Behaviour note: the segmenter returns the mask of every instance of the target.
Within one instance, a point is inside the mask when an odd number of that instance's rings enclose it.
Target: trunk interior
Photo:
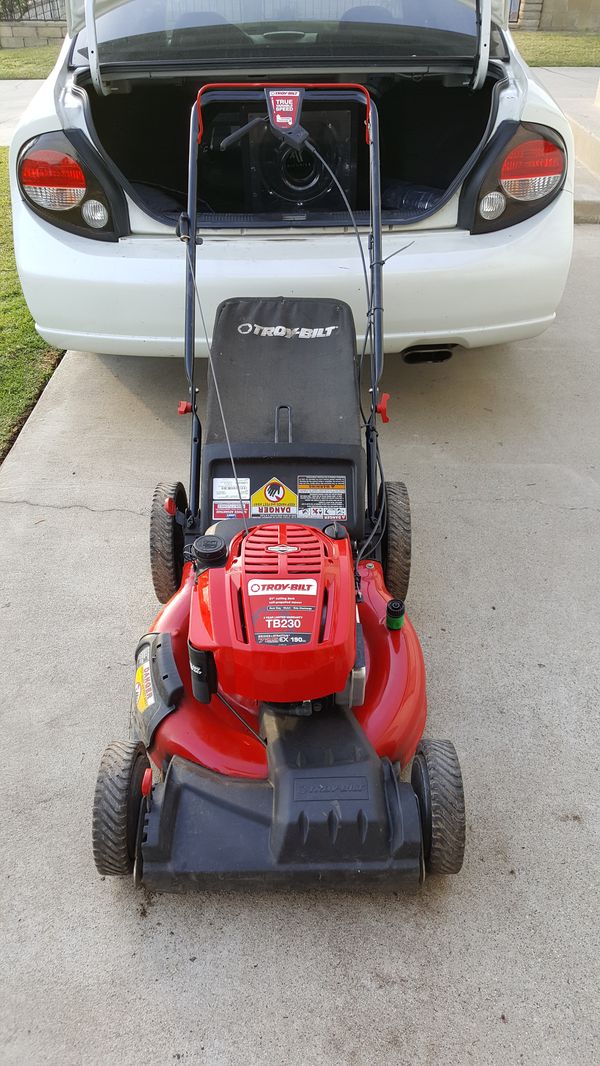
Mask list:
[[[491,75],[482,90],[473,92],[456,77],[384,74],[360,79],[370,90],[379,110],[383,217],[388,225],[426,217],[440,207],[483,139],[491,119],[494,79]],[[224,138],[265,110],[264,101],[208,103],[203,110],[205,130],[199,156],[199,223],[202,228],[347,225],[348,218],[339,189],[317,159],[304,149],[297,153],[276,140],[262,123],[226,152],[219,148]],[[185,206],[190,111],[199,86],[198,79],[161,79],[129,82],[127,90],[102,98],[90,89],[89,98],[97,136],[104,150],[128,180],[146,210],[156,218],[173,223]],[[359,223],[368,220],[368,153],[364,138],[364,105],[345,101],[310,102],[306,98],[301,118],[313,141],[340,181]]]

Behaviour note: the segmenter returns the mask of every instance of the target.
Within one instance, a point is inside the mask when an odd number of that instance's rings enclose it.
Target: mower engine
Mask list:
[[[191,606],[188,644],[193,693],[198,702],[209,703],[218,686],[226,692],[288,714],[307,715],[329,695],[342,704],[361,702],[364,692],[364,659],[361,655],[362,640],[357,638],[354,571],[351,543],[344,528],[333,524],[322,530],[302,525],[272,523],[253,527],[246,537],[242,531],[234,537],[228,550],[225,540],[216,534],[197,538],[192,549],[197,576]]]

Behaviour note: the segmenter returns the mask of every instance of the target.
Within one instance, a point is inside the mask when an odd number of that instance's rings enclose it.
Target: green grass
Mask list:
[[[513,36],[519,52],[530,66],[600,66],[600,34],[574,34],[531,32],[514,32]]]
[[[52,373],[60,357],[60,353],[53,349],[36,333],[33,322],[22,295],[13,253],[8,175],[8,149],[0,147],[0,459],[4,457],[13,440]]]
[[[16,80],[45,79],[53,68],[63,42],[57,39],[56,44],[18,49],[0,48],[0,80]]]

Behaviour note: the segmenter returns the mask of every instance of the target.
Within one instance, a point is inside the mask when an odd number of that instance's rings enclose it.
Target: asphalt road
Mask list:
[[[391,394],[394,420],[382,433],[387,475],[405,477],[413,495],[415,558],[409,608],[423,641],[429,676],[429,736],[454,738],[463,763],[468,807],[468,850],[461,876],[430,882],[413,898],[388,890],[225,893],[151,898],[120,881],[98,879],[92,864],[90,834],[91,801],[99,757],[108,740],[126,735],[134,646],[155,612],[147,555],[148,502],[156,479],[186,475],[187,422],[176,417],[176,401],[185,394],[177,363],[67,354],[1,471],[0,641],[3,683],[1,722],[4,768],[0,825],[2,948],[0,952],[0,1060],[3,1066],[138,1064],[443,1064],[588,1066],[600,1059],[598,785],[600,738],[600,417],[598,314],[600,255],[597,227],[578,227],[576,261],[558,323],[543,337],[517,346],[464,353],[442,366],[410,367],[388,358],[384,385]]]

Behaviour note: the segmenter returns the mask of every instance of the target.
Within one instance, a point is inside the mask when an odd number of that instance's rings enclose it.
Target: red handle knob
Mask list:
[[[178,405],[178,414],[183,415],[188,414],[192,412],[192,406],[191,402],[187,401],[180,401]]]
[[[386,393],[382,393],[379,403],[376,405],[376,409],[377,413],[381,416],[383,422],[387,424],[390,420],[387,408],[388,402],[390,398],[390,394]]]

